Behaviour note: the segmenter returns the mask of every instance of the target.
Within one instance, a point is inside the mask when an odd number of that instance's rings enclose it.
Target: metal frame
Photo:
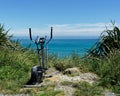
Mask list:
[[[48,45],[51,40],[52,40],[53,34],[53,27],[51,27],[50,37],[48,41],[47,42],[47,38],[46,40],[47,36],[43,37],[40,37],[38,35],[34,41],[32,37],[32,32],[30,27],[29,30],[30,39],[34,44],[35,42],[35,44],[37,48],[38,57],[40,64],[40,66],[33,66],[31,73],[31,78],[28,82],[27,85],[30,85],[28,84],[33,85],[37,83],[40,83],[43,77],[43,73],[45,73],[45,69],[46,71],[48,67]],[[44,49],[46,46],[46,61],[44,57],[45,55]],[[46,68],[45,67],[45,60],[46,62]],[[38,80],[35,80],[35,76],[36,78]],[[32,70],[36,69],[35,70],[35,71]],[[41,55],[40,53],[41,51]]]

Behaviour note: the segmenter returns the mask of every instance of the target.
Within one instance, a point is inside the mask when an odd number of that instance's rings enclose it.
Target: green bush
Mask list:
[[[103,66],[102,65],[100,69],[101,79],[101,83],[100,84],[109,88],[113,86],[118,86],[119,85],[120,87],[120,58],[119,60],[120,56],[120,51],[118,50],[114,52],[115,53],[110,54],[109,58],[106,58],[108,59],[104,61]]]
[[[0,46],[6,44],[7,40],[7,35],[8,31],[5,30],[3,25],[0,24]]]
[[[82,60],[80,56],[78,54],[74,53],[72,54],[68,57],[62,58],[55,58],[54,60],[52,59],[51,58],[49,62],[53,64],[51,65],[57,69],[57,70],[62,71],[62,72],[68,68],[77,67],[78,67],[82,70],[80,71],[87,71],[87,69],[84,64],[84,60]],[[53,56],[53,58],[54,58],[54,57]],[[53,61],[52,62],[52,60],[53,60]]]
[[[101,77],[100,81],[100,85],[107,88],[111,89],[115,92],[119,93],[120,95],[120,91],[118,91],[120,88],[120,87],[117,86],[120,86],[120,31],[118,27],[114,26],[114,23],[113,25],[113,29],[111,30],[108,29],[103,32],[99,40],[95,45],[93,48],[91,48],[87,56],[88,60],[89,61],[91,62],[87,65],[90,71],[92,71],[96,73]]]
[[[29,51],[24,52],[20,51],[16,51],[4,49],[0,52],[0,86],[1,90],[0,91],[2,91],[4,93],[3,91],[6,90],[6,94],[7,92],[10,93],[14,93],[16,88],[16,90],[18,89],[24,85],[28,80],[29,78],[30,80],[30,75],[31,69],[34,64],[34,62],[36,58],[36,56]]]
[[[87,82],[78,82],[80,83],[75,83],[74,82],[73,87],[78,89],[74,92],[74,96],[105,96],[103,95],[103,91],[104,91],[102,87],[100,87],[96,84],[91,85]]]
[[[92,56],[99,57],[99,58],[103,57],[103,58],[107,56],[109,56],[110,52],[111,53],[115,51],[113,50],[120,49],[120,31],[118,27],[116,27],[113,23],[113,29],[112,30],[108,29],[105,30],[101,35],[99,41],[93,46],[94,47],[89,50],[89,54],[87,55]]]
[[[120,86],[120,58],[119,60],[120,56],[120,50],[115,50],[114,52],[109,54],[109,56],[102,59],[101,59],[94,57],[89,57],[87,61],[86,62],[86,67],[90,68],[89,69],[89,71],[91,71],[99,75],[100,76],[99,85],[109,89],[111,89],[115,92],[120,94],[120,90],[119,92],[120,87],[117,86]]]

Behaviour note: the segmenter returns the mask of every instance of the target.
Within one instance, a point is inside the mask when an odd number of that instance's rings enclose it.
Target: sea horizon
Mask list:
[[[100,37],[98,36],[53,36],[53,39],[98,39]],[[13,38],[18,39],[30,39],[30,38],[29,34],[28,36],[13,36]],[[33,36],[33,40],[34,39],[38,36]],[[47,36],[47,39],[49,39],[49,36]],[[43,36],[41,37],[46,37],[44,36]]]
[[[97,42],[99,38],[89,38],[91,37],[87,38],[79,38],[79,36],[76,38],[66,37],[68,38],[62,37],[61,39],[59,35],[59,39],[58,37],[52,39],[48,45],[49,50],[48,48],[49,55],[50,54],[54,54],[59,57],[61,58],[62,57],[68,57],[72,54],[75,53],[79,55],[79,56],[83,56],[87,54],[87,51],[91,48],[92,48],[93,45]],[[29,47],[32,48],[36,50],[36,46],[29,38],[29,36],[18,36],[20,37],[16,37],[12,40],[19,40],[23,48],[24,46],[24,48],[27,47],[28,45],[32,45]],[[49,36],[47,40],[46,38],[46,42],[47,42],[49,38]],[[35,37],[32,38],[35,39]]]

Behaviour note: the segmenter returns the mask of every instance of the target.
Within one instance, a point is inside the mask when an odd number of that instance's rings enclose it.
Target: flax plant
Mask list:
[[[94,47],[90,49],[88,53],[89,56],[100,57],[105,57],[109,55],[111,52],[112,54],[114,50],[120,49],[120,32],[119,28],[113,25],[113,29],[112,30],[106,29],[101,35],[99,41],[93,46]]]

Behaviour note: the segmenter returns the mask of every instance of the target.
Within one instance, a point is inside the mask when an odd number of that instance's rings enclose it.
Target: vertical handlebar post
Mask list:
[[[32,28],[29,28],[30,40],[32,41],[31,29]]]
[[[53,36],[53,27],[51,27],[51,31],[50,38],[46,44],[46,69],[48,66],[48,44],[51,40]]]
[[[52,39],[53,27],[51,27],[51,39]]]
[[[29,30],[30,40],[35,43],[35,42],[32,38],[32,34],[31,29],[30,27]]]

